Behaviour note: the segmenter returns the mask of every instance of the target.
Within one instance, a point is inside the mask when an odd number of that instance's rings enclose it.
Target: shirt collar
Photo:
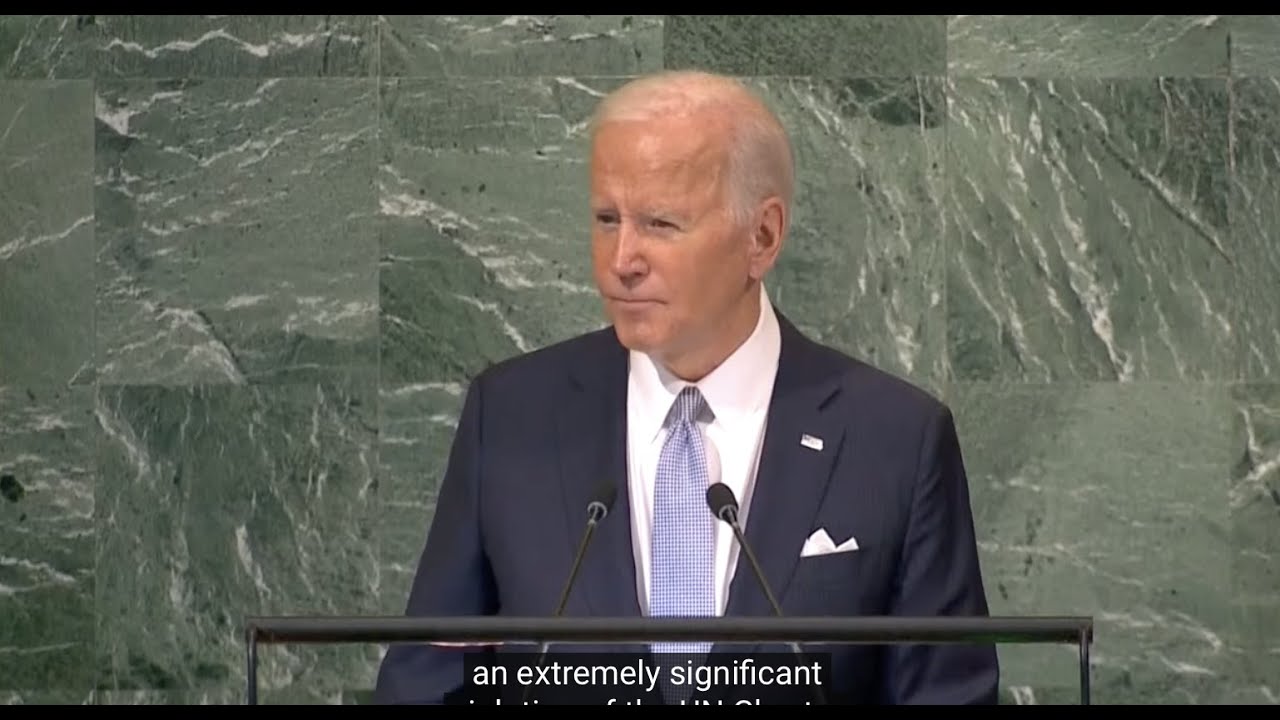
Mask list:
[[[632,421],[638,423],[644,438],[653,439],[662,429],[671,406],[681,390],[692,384],[698,387],[715,417],[715,421],[732,430],[737,423],[747,421],[767,405],[772,392],[780,351],[780,332],[777,318],[766,291],[762,285],[758,320],[752,334],[722,363],[698,383],[688,383],[674,376],[650,356],[636,351],[630,351],[629,390],[633,407]]]

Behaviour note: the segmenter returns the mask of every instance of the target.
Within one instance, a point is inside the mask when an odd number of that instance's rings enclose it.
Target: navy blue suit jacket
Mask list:
[[[781,314],[781,354],[746,534],[786,615],[831,616],[879,615],[986,615],[988,611],[978,558],[966,476],[952,415],[945,405],[907,382],[807,339]],[[571,616],[639,616],[627,483],[626,414],[628,356],[610,327],[493,366],[470,383],[430,528],[408,601],[408,615],[552,615],[584,528],[585,510],[603,477],[618,482],[617,501],[591,544],[564,614]],[[829,703],[995,703],[999,669],[994,646],[806,646],[806,651],[834,653]],[[375,703],[438,703],[463,684],[463,656],[460,650],[393,644],[379,669]],[[741,552],[725,614],[769,616],[773,611]],[[801,558],[804,541],[821,527],[837,542],[855,535],[858,551]],[[820,452],[800,444],[803,433],[824,440]]]

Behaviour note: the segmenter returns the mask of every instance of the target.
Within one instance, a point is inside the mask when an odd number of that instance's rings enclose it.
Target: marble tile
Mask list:
[[[950,359],[957,378],[975,380],[1233,380],[1238,359],[1233,318],[1238,269],[1249,257],[1232,243],[1227,223],[1228,92],[1225,80],[1193,79],[1115,80],[999,80],[959,79],[951,81],[948,138],[948,247],[947,306]]]
[[[33,691],[10,691],[0,690],[0,705],[24,705],[43,706],[66,705],[91,705],[96,704],[96,692],[92,691],[82,692],[37,690]]]
[[[1228,16],[1211,15],[958,15],[948,18],[947,29],[948,72],[956,76],[1121,78],[1119,77],[1225,76],[1228,70]]]
[[[1026,685],[1002,685],[998,701],[999,705],[1079,705],[1082,698],[1079,685],[1069,687],[1065,685],[1058,687],[1034,687]],[[1044,661],[1053,661],[1055,671],[1041,674],[1042,676],[1067,681],[1079,673],[1075,658],[1063,654],[1059,656],[1055,652],[1055,657],[1041,659]],[[1096,697],[1091,691],[1091,702],[1097,703]]]
[[[93,688],[95,668],[85,659],[91,656],[94,643],[94,431],[91,388],[85,387],[32,389],[0,385],[0,619],[0,693],[18,690],[23,702],[42,702],[40,692],[62,697],[79,697]]]
[[[92,91],[89,81],[0,81],[0,225],[0,385],[63,386],[93,381],[93,287],[87,280],[93,276],[93,190]]]
[[[1242,642],[1241,670],[1231,678],[1237,703],[1280,703],[1280,536],[1280,384],[1246,384],[1233,387],[1235,408],[1232,442],[1237,457],[1230,476],[1231,539],[1233,552],[1231,564],[1231,596],[1237,608],[1238,635]]]
[[[375,366],[377,322],[376,210],[373,181],[377,121],[375,83],[357,80],[272,79],[150,82],[98,81],[96,94],[98,359],[100,375],[104,382],[171,385],[328,380]]]
[[[1280,384],[1262,385],[1240,385],[1234,387],[1235,413],[1233,426],[1233,449],[1238,455],[1231,475],[1232,540],[1236,551],[1233,561],[1232,595],[1243,603],[1270,603],[1280,609]]]
[[[228,687],[205,690],[111,690],[98,692],[95,705],[130,706],[159,705],[166,706],[205,706],[209,705],[224,706],[244,704],[246,696],[245,687]],[[259,695],[259,704],[270,704],[265,695]]]
[[[378,25],[381,36],[381,73],[382,77],[501,76],[574,75],[586,69],[599,76],[630,76],[662,68],[663,16],[643,15],[549,15],[485,16],[396,15],[379,16]]]
[[[1237,633],[1241,644],[1237,647],[1238,669],[1226,680],[1223,702],[1231,704],[1270,705],[1280,704],[1280,600],[1255,602],[1244,602],[1236,604]],[[1276,545],[1271,547],[1274,554]]]
[[[430,524],[434,518],[436,502],[466,389],[462,382],[408,384],[383,387],[380,392],[378,505],[381,511],[375,533],[379,550],[379,612],[389,615],[403,614]]]
[[[941,80],[899,78],[829,80],[757,79],[751,85],[774,107],[791,134],[797,162],[796,199],[790,236],[769,285],[774,304],[808,335],[939,392],[947,375],[945,345],[943,221],[945,126],[945,98]]]
[[[0,77],[15,78],[82,79],[92,78],[98,32],[95,22],[96,15],[0,15]]]
[[[260,15],[220,16],[167,15],[70,15],[62,16],[8,16],[0,21],[0,57],[8,58],[3,74],[13,77],[134,77],[163,78],[215,77],[369,77],[376,73],[376,37],[373,16],[319,16]]]
[[[664,61],[667,68],[696,68],[738,75],[763,76],[813,76],[836,77],[939,75],[946,73],[946,18],[940,15],[875,15],[699,16],[667,15],[664,30]]]
[[[97,405],[99,436],[97,595],[99,688],[105,690],[153,690],[213,697],[244,688],[243,620],[246,615],[356,615],[376,613],[382,600],[373,525],[377,522],[376,382],[372,374],[342,384],[210,385],[188,388],[145,386],[103,388]],[[347,689],[371,686],[378,656],[377,645],[284,645],[259,648],[259,688],[305,703],[322,702]]]
[[[95,704],[127,706],[134,705],[183,706],[226,706],[246,704],[246,691],[244,687],[229,687],[204,690],[176,690],[104,691],[98,692]],[[360,690],[338,690],[321,694],[314,694],[299,688],[292,689],[259,691],[258,705],[345,705],[372,704],[367,700],[368,692]]]
[[[95,72],[98,77],[140,77],[163,78],[208,77],[370,77],[376,74],[377,38],[373,15],[234,15],[212,16],[174,15],[155,16],[111,15],[94,16],[98,42]]]
[[[1280,15],[1237,15],[1229,17],[1231,49],[1231,73],[1237,77],[1253,76],[1280,76]]]
[[[1231,238],[1234,252],[1240,257],[1233,294],[1236,300],[1235,322],[1240,356],[1240,372],[1244,380],[1280,380],[1280,270],[1280,77],[1239,79],[1233,82],[1231,159],[1234,171],[1230,195]]]
[[[739,76],[758,75],[757,42],[763,18],[749,15],[670,15],[665,17],[663,63],[667,69],[693,69],[714,71]],[[776,23],[779,18],[769,18]]]
[[[954,405],[971,484],[985,579],[993,615],[1085,615],[1094,617],[1093,697],[1096,704],[1221,702],[1240,653],[1230,596],[1231,518],[1224,481],[1232,465],[1231,399],[1224,386],[1211,384],[1117,383],[1061,383],[1046,385],[963,383],[956,386]],[[1077,702],[1078,682],[1077,650],[1073,646],[1002,645],[1002,673],[1007,695],[1045,702]]]
[[[622,81],[563,78],[501,80],[409,79],[390,81],[382,89],[382,164],[378,178],[381,207],[381,279],[382,377],[384,387],[425,382],[465,382],[490,363],[600,327],[604,321],[591,277],[584,124],[597,99]]]
[[[597,99],[620,80],[549,79],[501,81],[408,80],[389,83],[383,90],[384,165],[380,176],[382,207],[382,372],[385,383],[464,382],[487,364],[600,326],[603,321],[589,268],[584,123]],[[798,193],[792,236],[769,288],[783,311],[806,331],[903,374],[933,382],[943,376],[941,210],[944,97],[939,83],[906,79],[827,81],[756,79],[751,85],[776,108],[793,133],[798,159]]]

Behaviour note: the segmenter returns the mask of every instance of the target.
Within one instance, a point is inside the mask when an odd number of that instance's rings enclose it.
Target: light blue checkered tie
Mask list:
[[[706,492],[709,485],[709,472],[703,440],[696,423],[698,416],[707,405],[696,387],[687,387],[678,396],[671,409],[668,434],[658,462],[654,504],[654,526],[652,540],[652,573],[650,596],[650,616],[696,618],[716,615],[715,599],[714,542],[715,520],[706,504]],[[679,653],[667,657],[657,656],[660,665],[697,659],[712,648],[709,642],[654,643],[652,649],[655,654]],[[680,688],[664,692],[670,702],[688,695]]]

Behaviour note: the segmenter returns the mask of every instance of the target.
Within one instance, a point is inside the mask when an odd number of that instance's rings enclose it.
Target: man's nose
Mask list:
[[[614,249],[612,267],[613,272],[620,277],[631,277],[645,273],[647,268],[643,253],[643,239],[630,222],[624,221],[619,224]]]

